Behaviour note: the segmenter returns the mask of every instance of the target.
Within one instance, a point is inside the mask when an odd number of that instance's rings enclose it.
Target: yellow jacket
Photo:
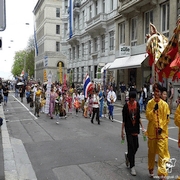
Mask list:
[[[175,112],[174,117],[174,122],[176,126],[180,127],[180,106],[179,104]]]
[[[150,99],[152,100],[149,100],[146,108],[146,115],[148,122],[149,120],[147,130],[147,135],[149,139],[153,139],[157,138],[158,139],[163,138],[167,138],[168,136],[168,130],[169,116],[170,112],[169,107],[167,103],[161,99],[159,100],[158,105],[158,110],[154,112],[154,107],[156,103],[154,99]],[[157,129],[158,127],[162,129],[162,133],[159,135],[158,136]]]
[[[178,145],[180,148],[180,105],[178,105],[177,109],[176,109],[174,117],[174,121],[175,125],[179,127],[179,131],[178,140]]]

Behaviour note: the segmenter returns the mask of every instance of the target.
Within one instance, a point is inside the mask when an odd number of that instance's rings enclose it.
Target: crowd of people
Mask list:
[[[120,87],[121,97],[121,102],[123,105],[122,114],[123,122],[122,120],[121,138],[127,140],[127,152],[125,152],[125,162],[128,168],[130,166],[130,173],[134,176],[136,175],[135,164],[135,156],[139,146],[138,134],[140,133],[140,128],[141,128],[144,136],[147,136],[148,140],[148,168],[150,177],[154,177],[154,170],[156,159],[156,154],[158,157],[157,163],[158,169],[158,175],[160,180],[164,180],[168,176],[168,172],[166,166],[170,159],[170,154],[168,148],[168,124],[170,120],[170,115],[172,112],[172,102],[174,91],[170,82],[169,85],[169,91],[157,83],[154,84],[152,90],[152,97],[148,99],[148,90],[145,84],[138,93],[134,84],[127,89],[124,83],[121,83]],[[59,124],[59,118],[67,118],[67,114],[75,114],[75,116],[79,116],[80,114],[86,118],[90,118],[90,122],[93,124],[95,119],[100,126],[100,118],[104,117],[110,119],[113,123],[113,118],[114,104],[117,100],[117,96],[112,85],[104,89],[100,84],[96,86],[88,93],[88,97],[84,97],[84,92],[79,90],[73,86],[64,89],[62,85],[54,83],[51,86],[48,103],[48,111],[47,108],[47,86],[38,84],[28,85],[17,83],[15,86],[15,97],[19,96],[22,103],[24,97],[26,97],[26,101],[30,106],[30,108],[34,108],[34,115],[39,117],[41,113],[46,113],[50,119],[56,118],[56,124]],[[178,104],[175,114],[174,121],[180,130],[180,105]],[[2,87],[4,98],[4,106],[7,103],[9,90],[7,85]],[[141,121],[141,114],[144,110],[148,123],[146,132]],[[180,134],[179,136],[178,146],[180,147]]]
[[[86,118],[90,118],[92,123],[94,123],[94,117],[99,125],[100,125],[100,118],[104,117],[109,118],[113,123],[113,116],[114,104],[117,98],[116,94],[113,89],[113,86],[108,86],[105,92],[101,84],[96,84],[92,90],[88,93],[88,97],[85,97],[83,89],[75,88],[75,86],[67,87],[64,90],[64,87],[58,83],[53,83],[51,86],[48,113],[46,112],[49,116],[52,119],[56,118],[56,123],[59,124],[59,118],[66,118],[68,114],[74,114],[73,111],[75,111],[75,116],[82,115]],[[18,82],[15,85],[15,97],[19,96],[22,103],[25,96],[27,102],[30,106],[30,108],[34,108],[34,115],[38,117],[40,116],[40,113],[45,113],[46,105],[47,88],[47,84],[39,84],[25,85]]]
[[[170,155],[168,147],[168,125],[170,120],[171,108],[170,104],[167,104],[168,100],[172,100],[173,96],[173,91],[171,83],[169,83],[169,92],[163,87],[160,84],[156,83],[153,86],[153,95],[151,99],[146,102],[145,108],[145,112],[148,123],[146,133],[141,121],[141,116],[140,116],[142,108],[141,107],[141,103],[136,100],[136,91],[130,91],[129,96],[129,100],[124,104],[122,112],[123,120],[121,134],[121,138],[124,139],[126,134],[127,144],[127,152],[125,152],[125,160],[127,167],[130,167],[130,173],[134,176],[136,176],[135,163],[135,156],[139,146],[138,134],[140,133],[140,125],[144,136],[147,136],[148,140],[147,144],[148,148],[148,165],[149,175],[152,179],[154,176],[154,170],[156,159],[156,155],[158,156],[157,165],[158,168],[157,173],[160,180],[165,180],[168,176],[168,166],[172,164],[170,160]],[[179,127],[179,133],[180,131],[180,105],[176,108],[174,119],[175,125]],[[142,88],[139,99],[140,98],[145,96]],[[178,145],[180,148],[180,134],[178,139]],[[178,180],[180,179],[179,175]]]

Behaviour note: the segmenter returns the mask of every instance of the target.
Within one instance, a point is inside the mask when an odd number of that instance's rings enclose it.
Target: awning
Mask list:
[[[127,57],[119,58],[115,59],[115,60],[112,64],[108,69],[125,69],[136,68],[141,67],[141,64],[147,57],[148,56],[147,53],[142,53],[144,54],[140,54]]]
[[[103,73],[105,69],[106,69],[110,68],[108,67],[111,66],[112,63],[108,63],[102,68],[101,69],[101,73]]]
[[[123,63],[124,65],[126,61],[127,60],[131,57],[129,55],[128,57],[124,57],[115,59],[113,63],[107,68],[110,69],[119,69],[122,65],[123,67]]]

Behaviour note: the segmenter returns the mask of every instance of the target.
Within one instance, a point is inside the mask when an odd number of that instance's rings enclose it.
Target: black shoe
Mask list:
[[[37,117],[40,117],[38,113]]]
[[[93,124],[93,120],[91,120],[92,125]]]
[[[100,121],[99,120],[98,125],[100,125]]]

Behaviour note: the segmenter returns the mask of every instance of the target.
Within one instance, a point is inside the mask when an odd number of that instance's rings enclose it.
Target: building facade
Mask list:
[[[117,82],[124,82],[127,84],[131,83],[135,83],[140,91],[140,89],[144,83],[150,83],[150,78],[152,74],[152,70],[148,63],[148,58],[146,54],[146,34],[149,34],[149,26],[150,22],[154,24],[159,32],[163,34],[168,38],[172,36],[173,31],[176,26],[177,19],[180,11],[178,7],[179,7],[179,0],[170,1],[170,0],[119,0],[118,9],[118,15],[115,19],[116,25],[115,34],[116,44],[115,44],[117,68],[114,68],[115,72],[114,76]],[[138,61],[138,55],[145,54],[144,60],[140,61],[139,67],[133,67],[133,63],[128,65],[123,65],[122,61],[125,61],[121,54],[121,48],[127,46],[130,50],[130,57],[133,57],[136,62]],[[167,80],[165,80],[164,83],[167,84]]]
[[[52,81],[58,81],[60,80],[60,76],[64,76],[60,73],[63,73],[67,71],[67,64],[66,57],[62,52],[63,47],[62,46],[60,42],[61,42],[63,35],[62,18],[62,1],[60,0],[39,0],[33,10],[34,16],[37,46],[38,50],[38,54],[36,54],[35,59],[35,79],[41,82],[42,82],[46,81],[46,77],[51,71],[52,75]],[[60,67],[60,63],[62,68],[62,72],[60,72]]]
[[[72,37],[69,37],[69,31],[67,32],[68,36],[67,42],[68,46],[67,67],[69,74],[73,82],[81,84],[86,74],[89,74],[91,80],[98,81],[102,82],[102,77],[101,68],[106,64],[114,61],[115,57],[115,18],[117,14],[118,0],[108,0],[110,1],[102,0],[74,0],[73,9],[73,28],[73,32]],[[64,13],[67,13],[66,9],[67,7],[67,1],[64,1]],[[69,21],[68,26],[66,17],[64,26],[70,27]],[[109,76],[109,80],[113,80],[111,76]],[[63,44],[66,42],[62,42]]]

